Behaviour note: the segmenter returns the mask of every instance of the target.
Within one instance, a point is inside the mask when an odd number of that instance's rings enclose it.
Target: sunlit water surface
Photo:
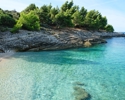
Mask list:
[[[73,89],[73,85],[75,82],[79,82],[84,84],[83,88],[91,95],[91,99],[89,100],[125,100],[125,38],[114,38],[106,40],[109,42],[106,44],[102,44],[94,46],[90,48],[83,48],[66,50],[56,51],[29,52],[16,53],[12,56],[8,58],[4,59],[0,62],[0,100],[74,100]]]

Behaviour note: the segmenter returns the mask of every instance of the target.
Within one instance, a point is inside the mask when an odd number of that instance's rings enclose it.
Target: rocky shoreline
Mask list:
[[[92,32],[80,29],[55,29],[57,30],[51,29],[42,29],[42,30],[38,32],[32,31],[20,30],[19,33],[15,34],[10,33],[9,31],[7,32],[1,32],[0,35],[0,52],[7,52],[8,50],[21,51],[32,51],[49,50],[56,50],[72,48],[80,47],[84,47],[96,44],[102,43],[106,43],[106,40],[105,42],[104,38],[109,37],[125,37],[125,34],[120,33],[116,32],[111,33],[103,32]]]

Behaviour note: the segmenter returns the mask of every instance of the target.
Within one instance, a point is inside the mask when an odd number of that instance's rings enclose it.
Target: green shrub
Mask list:
[[[36,31],[40,30],[40,23],[38,15],[34,13],[36,12],[33,11],[31,11],[27,14],[23,12],[22,12],[20,17],[18,21],[17,22],[17,23],[13,28],[11,31],[13,33],[15,33],[19,31],[19,29],[22,29],[20,28],[25,29],[31,31]]]
[[[15,24],[16,23],[14,18],[10,15],[6,13],[2,10],[0,8],[0,26],[5,27],[13,27]]]
[[[19,28],[17,27],[13,27],[10,32],[13,33],[18,33],[19,32]]]
[[[22,24],[21,23],[17,23],[11,30],[11,33],[18,33],[20,28],[22,27]]]
[[[106,31],[109,32],[114,32],[114,29],[112,25],[107,25],[105,28]]]
[[[27,14],[22,13],[21,16],[22,18],[19,19],[20,23],[22,23],[22,28],[23,28],[30,31],[36,31],[40,30],[40,21],[38,15],[34,13],[36,12],[33,11],[31,11]]]

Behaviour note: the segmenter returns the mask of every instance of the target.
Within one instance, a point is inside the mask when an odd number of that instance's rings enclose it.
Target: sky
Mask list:
[[[78,5],[80,7],[84,7],[89,11],[94,9],[99,11],[102,15],[102,16],[106,16],[108,20],[108,24],[114,25],[113,26],[116,32],[125,32],[125,8],[124,3],[125,5],[125,0],[73,0],[74,4],[74,5]],[[66,0],[6,0],[0,0],[0,8],[2,8],[4,10],[15,10],[20,12],[21,11],[31,4],[32,3],[36,4],[36,6],[40,7],[45,4],[48,5],[51,3],[52,6],[54,7],[58,6],[59,7],[63,4],[64,4]],[[67,0],[68,1],[70,2],[72,0]]]

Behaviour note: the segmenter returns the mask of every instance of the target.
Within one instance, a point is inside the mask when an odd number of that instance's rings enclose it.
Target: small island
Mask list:
[[[39,8],[35,4],[31,4],[21,12],[4,10],[0,9],[0,52],[6,52],[7,50],[22,51],[29,51],[50,50],[55,50],[72,48],[81,47],[88,47],[92,45],[101,43],[105,43],[107,42],[103,39],[106,37],[121,37],[125,36],[125,34],[117,33],[119,32],[114,32],[114,30],[113,26],[107,23],[107,19],[104,15],[103,17],[100,12],[95,10],[88,11],[83,7],[79,8],[81,7],[74,5],[73,1],[68,2],[67,0],[60,8],[58,7],[52,7],[52,5],[44,5]]]

